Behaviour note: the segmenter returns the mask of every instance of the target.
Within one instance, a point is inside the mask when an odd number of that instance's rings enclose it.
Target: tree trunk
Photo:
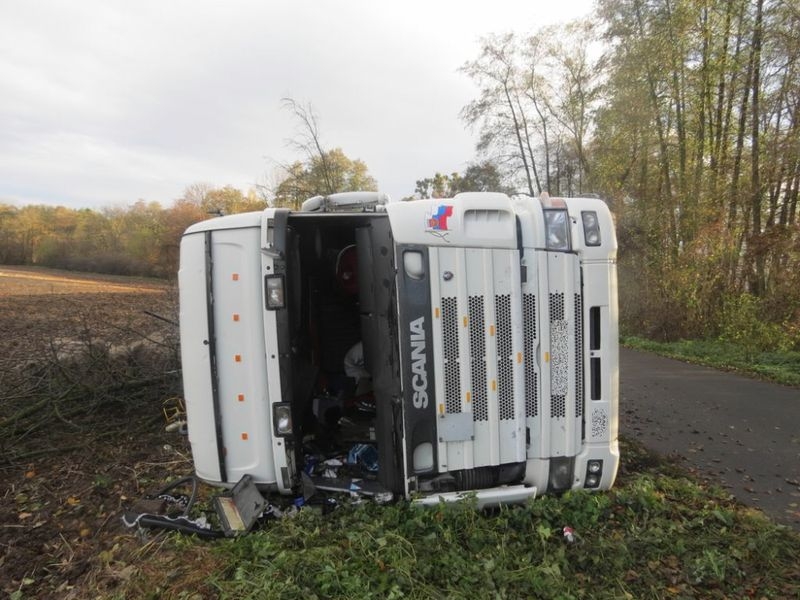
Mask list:
[[[760,238],[762,231],[762,194],[760,172],[760,116],[759,104],[760,98],[761,48],[762,38],[763,4],[764,0],[757,0],[756,13],[753,36],[753,74],[752,87],[753,91],[752,114],[751,155],[751,187],[752,235],[754,239]],[[755,277],[752,283],[752,292],[757,295],[761,295],[764,291],[765,277],[765,250],[759,247],[755,257]]]

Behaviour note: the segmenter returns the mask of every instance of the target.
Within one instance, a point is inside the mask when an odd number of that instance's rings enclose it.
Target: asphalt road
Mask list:
[[[620,433],[641,441],[646,446],[662,454],[679,457],[710,481],[725,487],[742,503],[762,510],[776,521],[800,530],[800,389],[763,382],[728,373],[623,348],[620,352]]]

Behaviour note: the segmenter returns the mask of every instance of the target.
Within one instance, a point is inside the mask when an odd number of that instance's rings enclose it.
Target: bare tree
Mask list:
[[[532,151],[531,133],[522,103],[524,98],[518,82],[520,69],[515,64],[517,54],[516,43],[513,33],[500,36],[491,36],[484,39],[481,54],[476,60],[468,62],[460,69],[480,87],[479,98],[471,102],[461,110],[462,119],[471,126],[479,125],[481,139],[478,145],[478,151],[488,152],[491,148],[500,153],[497,162],[515,162],[522,167],[530,195],[535,195],[535,189],[542,189]],[[505,151],[509,156],[502,156]]]
[[[199,182],[188,185],[185,189],[183,195],[182,200],[199,206],[203,206],[209,194],[215,189],[212,184],[205,182]]]
[[[299,130],[296,137],[288,140],[288,145],[298,151],[302,152],[306,157],[309,163],[319,162],[325,187],[324,193],[331,194],[337,191],[334,186],[334,179],[331,166],[326,153],[322,146],[318,123],[318,118],[310,101],[304,105],[289,97],[285,97],[281,101],[284,108],[292,112],[299,123]]]

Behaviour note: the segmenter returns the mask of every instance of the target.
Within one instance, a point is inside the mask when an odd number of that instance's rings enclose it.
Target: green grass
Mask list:
[[[732,344],[714,340],[683,340],[676,342],[658,342],[633,336],[624,336],[621,340],[622,345],[631,348],[649,351],[665,356],[718,368],[740,372],[786,385],[800,386],[800,352],[780,352],[754,351]]]
[[[294,517],[273,522],[259,532],[209,545],[216,571],[209,574],[211,587],[223,598],[465,598],[795,598],[800,594],[800,535],[735,502],[721,489],[708,489],[686,477],[682,471],[629,442],[624,442],[625,464],[616,487],[608,493],[567,493],[562,498],[542,497],[518,507],[509,507],[485,514],[467,503],[424,509],[404,502],[382,507],[370,503],[341,507],[329,515],[305,509]],[[566,525],[578,534],[574,543],[569,543],[562,533]]]
[[[291,518],[268,522],[260,530],[238,538],[211,542],[162,533],[126,559],[137,568],[134,576],[105,593],[108,598],[281,598],[314,599],[389,598],[542,598],[547,599],[800,598],[800,535],[735,502],[727,492],[694,481],[678,464],[662,459],[633,441],[622,439],[622,467],[614,489],[601,493],[568,493],[561,497],[540,497],[524,505],[482,513],[468,503],[422,508],[402,502],[387,506],[344,504],[327,516],[307,507]],[[574,529],[577,537],[571,544],[562,533],[565,525]]]

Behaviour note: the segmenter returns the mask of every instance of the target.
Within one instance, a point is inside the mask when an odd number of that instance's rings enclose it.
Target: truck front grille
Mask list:
[[[521,260],[517,250],[443,247],[430,251],[431,272],[443,275],[431,279],[432,316],[435,336],[440,336],[440,344],[435,345],[437,405],[440,443],[466,444],[447,446],[447,469],[468,468],[513,463],[527,458],[576,455],[584,431],[590,432],[597,426],[585,409],[589,386],[584,380],[588,372],[583,346],[589,343],[583,331],[584,306],[577,258],[565,255],[552,256],[526,250]],[[444,453],[439,463],[445,464]]]

